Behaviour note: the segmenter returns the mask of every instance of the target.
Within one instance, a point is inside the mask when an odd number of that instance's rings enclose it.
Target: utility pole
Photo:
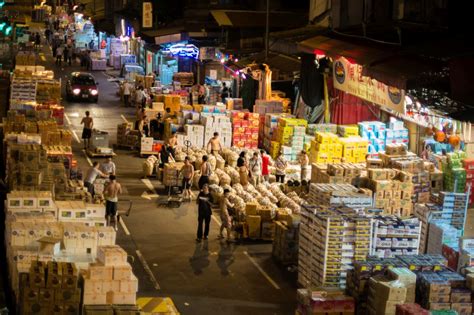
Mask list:
[[[267,0],[266,3],[266,20],[265,39],[265,60],[268,60],[269,48],[269,20],[270,4],[270,0]]]

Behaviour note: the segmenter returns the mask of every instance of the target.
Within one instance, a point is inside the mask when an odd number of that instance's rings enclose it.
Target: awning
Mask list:
[[[250,28],[265,27],[266,23],[266,12],[264,11],[227,10],[211,10],[211,13],[219,26],[226,26],[240,28]],[[307,17],[301,14],[290,12],[270,12],[269,22],[271,27],[284,28],[293,28],[302,26],[307,22]]]
[[[378,81],[397,88],[405,90],[414,86],[418,78],[430,72],[440,72],[443,66],[441,62],[412,55],[398,55],[378,60],[364,66],[361,73]]]
[[[254,62],[258,64],[260,63],[264,63],[270,66],[271,69],[277,69],[285,73],[291,73],[295,71],[300,71],[301,65],[301,61],[293,57],[281,54],[269,53],[268,59],[265,62],[265,52],[260,53],[256,54],[240,59],[237,65],[241,67],[244,67]]]
[[[300,42],[298,45],[300,51],[313,54],[315,50],[319,50],[332,57],[337,57],[342,56],[348,59],[351,59],[358,64],[364,65],[382,58],[393,53],[388,51],[376,48],[354,44],[349,42],[320,35]]]
[[[168,28],[156,30],[149,30],[141,31],[140,34],[145,39],[153,42],[158,45],[163,44],[182,41],[187,39],[186,37],[185,31],[183,27],[174,27],[172,28]]]

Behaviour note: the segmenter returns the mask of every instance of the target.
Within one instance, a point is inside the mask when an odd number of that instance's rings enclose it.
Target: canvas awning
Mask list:
[[[317,50],[324,52],[327,56],[336,57],[342,56],[348,59],[353,59],[357,64],[364,65],[384,57],[391,53],[385,50],[361,45],[354,44],[350,42],[345,41],[328,37],[326,36],[321,35],[299,42],[298,47],[300,51],[308,53],[313,53]]]

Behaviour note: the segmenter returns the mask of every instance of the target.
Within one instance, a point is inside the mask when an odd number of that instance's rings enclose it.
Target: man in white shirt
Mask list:
[[[92,166],[87,172],[87,173],[84,180],[84,185],[88,190],[88,191],[92,196],[93,198],[94,194],[94,182],[97,178],[99,176],[104,178],[108,176],[107,175],[100,171],[99,168],[99,162],[95,161]]]
[[[127,81],[125,81],[123,85],[123,89],[124,105],[125,107],[129,107],[130,106],[130,102],[131,88],[130,83]]]
[[[116,175],[116,166],[111,157],[107,157],[104,163],[102,163],[100,167],[100,171],[108,175]]]
[[[143,107],[143,102],[145,97],[144,93],[143,89],[144,90],[142,86],[141,86],[136,90],[135,95],[135,99],[136,107],[138,108]]]

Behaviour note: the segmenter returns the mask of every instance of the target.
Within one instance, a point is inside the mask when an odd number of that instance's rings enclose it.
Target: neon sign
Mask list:
[[[165,52],[169,52],[171,55],[175,56],[184,57],[188,57],[196,59],[198,59],[199,55],[199,50],[195,45],[191,44],[177,43],[179,44],[174,44],[165,49]]]

